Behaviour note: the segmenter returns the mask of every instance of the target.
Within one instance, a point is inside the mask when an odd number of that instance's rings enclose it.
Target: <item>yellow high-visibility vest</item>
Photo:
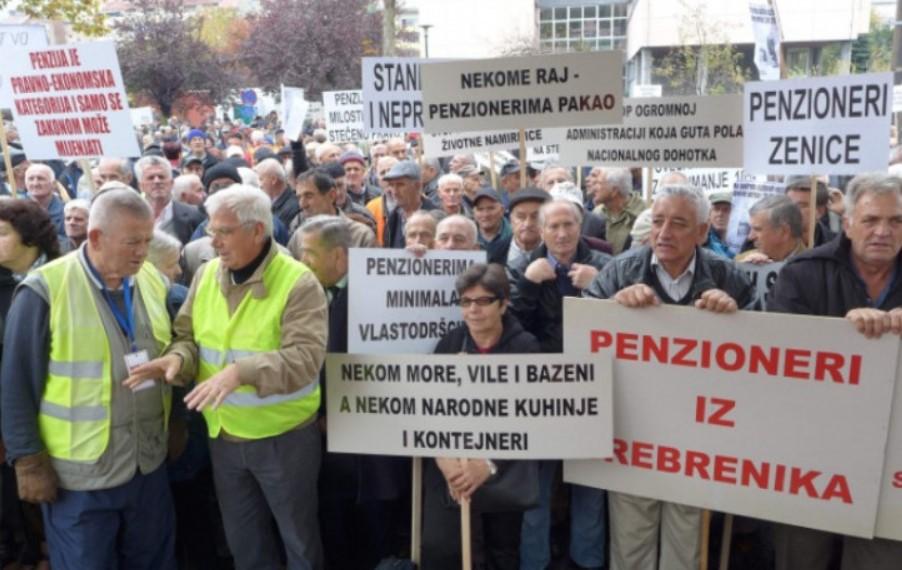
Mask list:
[[[90,462],[98,460],[109,445],[111,425],[112,376],[111,351],[107,333],[97,306],[91,284],[77,253],[72,253],[36,269],[47,286],[50,310],[49,321],[51,343],[47,377],[38,415],[38,427],[43,442],[50,456],[63,460]],[[144,263],[135,278],[138,290],[150,320],[153,335],[161,352],[171,342],[171,324],[166,307],[167,285],[161,274],[150,263]],[[163,388],[164,431],[167,425],[171,401],[171,391]]]
[[[220,264],[219,258],[210,261],[204,271],[193,301],[192,314],[195,341],[198,347],[198,383],[203,382],[238,359],[256,354],[277,351],[281,345],[281,320],[291,291],[300,277],[310,271],[304,265],[282,253],[277,253],[263,272],[262,278],[267,294],[264,299],[256,299],[249,290],[233,314],[229,316],[228,302],[221,290],[217,275]],[[223,428],[228,434],[247,439],[260,439],[285,433],[316,414],[320,404],[319,382],[315,380],[308,385],[292,393],[259,397],[253,386],[242,385],[225,399],[222,405],[215,410],[208,406],[203,411],[210,437],[216,438]]]

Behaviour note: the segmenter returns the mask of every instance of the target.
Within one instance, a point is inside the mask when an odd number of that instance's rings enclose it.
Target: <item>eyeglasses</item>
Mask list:
[[[478,306],[483,307],[487,306],[499,300],[499,298],[495,296],[484,296],[475,298],[462,297],[459,299],[459,303],[462,308],[466,308],[474,304]]]
[[[243,223],[236,226],[227,227],[221,228],[214,228],[207,226],[204,230],[206,234],[210,237],[217,238],[224,238],[230,236],[242,227],[249,225],[249,223]]]

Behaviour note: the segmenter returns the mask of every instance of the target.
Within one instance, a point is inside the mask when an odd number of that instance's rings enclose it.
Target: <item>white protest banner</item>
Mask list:
[[[519,130],[515,130],[454,133],[423,134],[424,148],[424,156],[428,158],[451,156],[455,154],[519,149]],[[524,133],[527,146],[540,145],[551,143],[556,144],[549,136],[551,131],[558,131],[558,129],[525,129]]]
[[[623,125],[580,126],[563,129],[564,134],[557,136],[561,142],[561,163],[569,166],[600,165],[635,167],[741,167],[743,162],[742,133],[742,95],[721,95],[720,96],[625,99]]]
[[[13,50],[41,48],[48,45],[48,38],[46,29],[44,25],[19,24],[0,24],[0,52],[9,53]],[[5,67],[0,74],[0,108],[11,108],[13,104],[11,91],[8,84],[4,78],[9,74]]]
[[[748,175],[740,169],[734,168],[680,168],[658,167],[651,169],[652,183],[652,194],[656,191],[661,182],[668,173],[678,171],[688,178],[690,184],[699,188],[706,193],[713,190],[730,190],[737,181],[746,179]],[[647,183],[645,169],[643,175],[643,188]]]
[[[150,107],[139,107],[130,109],[130,115],[134,126],[139,126],[152,125],[154,121],[153,109]]]
[[[736,180],[733,186],[733,195],[732,206],[726,234],[726,242],[729,248],[736,253],[740,251],[749,234],[749,210],[757,202],[764,197],[784,194],[784,183],[749,180]]]
[[[282,124],[287,140],[298,140],[302,132],[305,119],[307,115],[309,104],[304,98],[304,90],[301,88],[283,86],[281,88],[281,112]]]
[[[886,170],[888,162],[893,73],[873,73],[802,79],[745,83],[744,93],[744,169],[761,174],[810,174],[820,172],[835,174],[854,174],[866,171]]]
[[[902,540],[902,381],[897,376],[897,383],[893,403],[889,435],[886,450],[886,457],[875,532],[875,536],[895,540]],[[897,375],[902,375],[902,368],[897,370]]]
[[[60,45],[45,49],[27,50],[10,50],[5,56],[4,71],[9,79],[13,100],[12,111],[25,152],[31,159],[44,160],[57,159],[68,160],[112,156],[134,157],[140,154],[133,126],[114,42],[100,41],[87,43]]]
[[[364,129],[363,118],[363,102],[361,90],[347,90],[345,91],[331,91],[323,92],[323,106],[327,135],[329,141],[336,144],[356,142],[369,139]]]
[[[557,163],[560,158],[560,144],[547,144],[549,145],[527,146],[527,162],[543,166],[553,163]]]
[[[484,251],[429,251],[421,258],[405,250],[387,249],[352,248],[349,255],[348,352],[352,354],[394,354],[431,353],[439,339],[449,330],[463,323],[454,284],[457,276],[474,263],[485,263],[486,255]]]
[[[765,4],[750,3],[749,6],[755,43],[754,61],[759,73],[759,78],[765,81],[780,80],[780,35],[775,12],[772,6]]]
[[[774,262],[761,264],[757,264],[744,262],[739,262],[735,265],[746,274],[756,291],[756,296],[761,303],[762,308],[766,307],[768,299],[779,273],[785,262]]]
[[[893,100],[892,109],[893,113],[902,111],[902,85],[893,85]]]
[[[430,133],[475,131],[580,125],[617,124],[622,123],[622,54],[612,51],[533,56],[423,63],[421,67],[422,79],[423,120],[425,131]]]
[[[327,357],[327,424],[329,451],[335,452],[434,457],[439,456],[506,459],[610,458],[613,438],[611,359],[568,355],[396,355],[374,356],[332,354]]]
[[[362,59],[363,122],[366,133],[375,135],[423,132],[421,78],[421,63],[426,60],[418,58],[367,58]]]
[[[612,302],[567,298],[564,305],[565,354],[600,353],[612,356],[615,382],[614,459],[607,461],[565,463],[565,481],[693,506],[850,535],[870,537],[874,531],[900,339],[892,334],[877,340],[864,338],[846,319],[762,313],[743,311],[728,315],[671,305],[635,310]]]

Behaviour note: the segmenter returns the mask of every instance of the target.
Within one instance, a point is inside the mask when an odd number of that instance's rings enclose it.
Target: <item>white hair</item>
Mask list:
[[[467,229],[470,239],[470,247],[476,247],[477,243],[478,229],[476,223],[471,219],[465,216],[458,214],[454,214],[443,219],[436,225],[436,237],[440,234],[443,228],[454,223],[462,223]]]
[[[327,152],[331,152],[335,150],[341,152],[341,148],[334,144],[326,142],[321,144],[316,148],[315,153],[315,158],[317,162],[320,162],[322,158]]]
[[[195,174],[182,174],[174,179],[172,191],[173,198],[178,201],[182,201],[183,195],[194,185],[199,185],[202,187],[202,182],[199,176]]]
[[[56,178],[53,169],[46,164],[36,162],[29,165],[25,172],[26,176],[28,175],[28,172],[35,171],[44,171],[49,177],[52,182]]]
[[[137,218],[149,220],[153,218],[152,210],[146,201],[133,189],[119,182],[112,181],[105,184],[100,191],[94,198],[91,204],[88,222],[88,231],[95,229],[104,230],[108,229],[112,220],[118,219],[124,213]]]
[[[689,201],[695,207],[697,218],[696,222],[699,224],[707,223],[709,210],[709,202],[703,192],[698,188],[690,185],[674,184],[670,184],[659,188],[656,192],[656,201],[666,197],[680,197]]]
[[[260,188],[259,178],[254,170],[247,167],[238,167],[237,169],[240,176],[242,180],[242,184]]]
[[[211,220],[222,207],[236,215],[241,224],[262,223],[264,228],[264,233],[267,237],[272,235],[273,220],[271,210],[271,200],[261,189],[252,186],[236,184],[210,195],[204,204]]]
[[[240,146],[234,145],[230,145],[225,151],[226,159],[235,156],[244,158],[244,150]]]
[[[120,175],[123,180],[130,180],[132,175],[131,166],[131,162],[128,158],[102,157],[98,164],[98,168],[103,164],[112,162],[115,163]]]
[[[604,175],[604,179],[607,184],[617,189],[620,194],[625,197],[629,197],[633,189],[633,183],[632,174],[629,168],[621,167],[605,167],[599,169]]]
[[[884,195],[895,194],[897,199],[902,198],[902,179],[896,175],[879,172],[857,174],[846,186],[845,201],[845,215],[850,221],[853,216],[855,207],[862,197],[867,194]]]
[[[80,210],[86,213],[90,212],[91,205],[89,201],[84,199],[73,199],[65,204],[64,209],[64,215],[68,214],[72,210]]]
[[[287,183],[287,172],[283,165],[276,158],[267,158],[257,164],[255,170],[258,175],[269,174],[275,175],[282,183]]]
[[[161,230],[155,229],[150,243],[147,256],[147,260],[157,268],[163,263],[167,255],[176,254],[180,253],[182,246],[181,242],[173,236]]]
[[[577,224],[581,224],[583,219],[583,213],[582,208],[573,201],[564,197],[557,197],[543,203],[540,208],[538,217],[540,226],[544,227],[546,218],[550,210],[559,206],[564,205],[570,210]]]
[[[463,181],[462,177],[457,174],[453,173],[443,174],[438,180],[437,185],[438,189],[449,183],[456,183],[461,186],[463,185]]]
[[[153,155],[148,155],[138,160],[135,164],[135,175],[140,182],[143,178],[144,170],[148,167],[162,167],[171,180],[172,175],[171,171],[172,167],[168,160],[162,157]]]

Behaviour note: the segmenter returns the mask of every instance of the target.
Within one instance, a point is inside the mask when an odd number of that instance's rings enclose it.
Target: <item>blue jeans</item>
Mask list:
[[[581,567],[590,568],[603,566],[606,535],[604,519],[605,509],[605,491],[579,485],[571,485],[570,524],[570,559]],[[551,519],[550,506],[552,489],[556,473],[561,465],[561,461],[540,461],[539,471],[540,485],[539,506],[524,513],[521,536],[520,557],[520,570],[545,570],[551,562],[550,539],[550,527]]]
[[[176,566],[174,551],[175,529],[174,511],[165,466],[161,466],[147,475],[138,473],[127,483],[113,488],[95,491],[75,491],[61,490],[55,503],[41,505],[50,555],[50,562],[53,570],[175,570]]]

